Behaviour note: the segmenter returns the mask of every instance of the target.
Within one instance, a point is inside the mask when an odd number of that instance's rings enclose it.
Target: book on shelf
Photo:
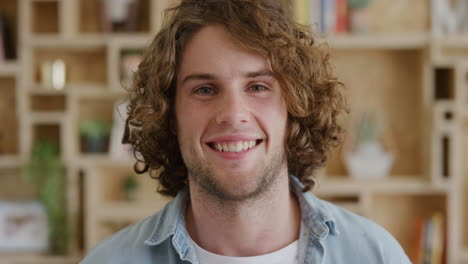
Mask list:
[[[296,18],[298,23],[309,25],[315,30],[323,34],[343,33],[348,31],[348,0],[297,0],[296,5]]]
[[[429,217],[417,219],[415,224],[413,244],[410,254],[411,261],[415,264],[441,264],[445,263],[446,237],[444,217],[441,212],[436,212]]]

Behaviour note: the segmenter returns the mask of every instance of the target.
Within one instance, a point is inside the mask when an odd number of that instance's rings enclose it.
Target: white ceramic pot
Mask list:
[[[385,151],[379,142],[367,142],[357,146],[356,150],[346,155],[346,159],[345,161],[348,171],[352,178],[361,179],[380,179],[384,178],[389,175],[391,169],[393,164],[394,158],[392,154]]]

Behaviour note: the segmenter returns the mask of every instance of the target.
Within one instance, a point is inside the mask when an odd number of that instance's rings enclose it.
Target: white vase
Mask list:
[[[393,154],[385,151],[379,142],[366,142],[358,145],[354,151],[346,155],[346,159],[345,161],[348,171],[352,178],[361,179],[380,179],[384,178],[389,175],[391,169],[393,164],[394,159]]]

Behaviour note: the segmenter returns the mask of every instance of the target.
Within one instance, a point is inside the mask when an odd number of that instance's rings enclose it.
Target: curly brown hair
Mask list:
[[[182,51],[191,37],[203,27],[210,24],[222,24],[239,45],[264,56],[270,61],[273,73],[280,84],[287,103],[288,113],[288,132],[286,140],[286,150],[289,173],[295,175],[305,186],[304,191],[311,189],[315,183],[313,173],[315,169],[324,166],[330,149],[340,143],[344,130],[338,119],[343,112],[347,112],[343,86],[333,75],[326,46],[319,43],[317,35],[308,27],[296,23],[276,1],[242,0],[183,0],[181,3],[165,11],[165,20],[161,29],[147,49],[143,52],[143,59],[134,77],[133,84],[129,91],[128,115],[123,142],[132,144],[137,161],[134,168],[137,173],[149,172],[152,177],[159,180],[158,192],[165,195],[175,196],[187,183],[187,169],[183,161],[176,136],[174,106],[176,80]],[[143,164],[144,168],[139,168],[138,164]]]

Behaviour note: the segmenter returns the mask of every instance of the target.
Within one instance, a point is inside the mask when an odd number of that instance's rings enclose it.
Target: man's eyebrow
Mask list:
[[[261,76],[265,76],[274,77],[274,75],[272,71],[266,70],[261,70],[263,71],[248,72],[246,75],[246,77],[251,78],[253,78]]]
[[[214,75],[206,73],[195,73],[187,76],[183,79],[182,83],[185,83],[191,80],[214,80],[216,79]],[[261,76],[266,76],[273,77],[274,75],[272,71],[266,70],[262,70],[260,71],[248,72],[244,75],[248,78],[253,78]]]
[[[191,74],[187,76],[183,79],[182,83],[186,83],[187,81],[194,80],[215,80],[215,78],[214,76],[210,74],[200,73],[194,73],[196,74]]]

